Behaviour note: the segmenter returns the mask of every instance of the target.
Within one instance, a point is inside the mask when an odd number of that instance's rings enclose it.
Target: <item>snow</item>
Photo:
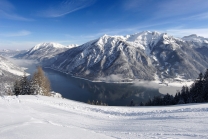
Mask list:
[[[80,46],[77,44],[71,44],[67,46],[67,48],[71,48],[69,49]]]
[[[37,50],[43,47],[47,47],[45,48],[49,47],[60,48],[66,48],[66,46],[56,43],[50,42],[48,43],[42,43],[38,44],[35,46],[34,46],[32,50],[35,51],[33,50]]]
[[[21,76],[24,75],[24,70],[25,69],[18,67],[12,63],[8,60],[3,57],[0,56],[0,70],[3,70],[11,73],[15,75]]]
[[[185,36],[183,37],[182,40],[196,43],[200,46],[197,47],[201,47],[205,45],[203,43],[207,44],[208,42],[208,38],[200,37],[202,36],[198,36],[195,34],[191,34],[193,35]]]
[[[15,138],[28,139],[44,138],[61,139],[69,138],[71,139],[76,138],[95,139],[100,138],[104,139],[117,138],[129,138],[133,139],[144,138],[198,138],[208,138],[208,104],[197,104],[183,105],[160,107],[118,107],[96,106],[86,104],[64,99],[40,96],[5,96],[0,98],[0,111],[1,115],[0,130],[0,138],[4,138],[11,139]]]
[[[134,46],[139,48],[143,50],[144,50],[147,55],[150,55],[151,49],[152,49],[154,48],[149,48],[149,46],[153,46],[158,43],[158,42],[163,34],[160,33],[155,31],[154,32],[146,31],[142,31],[144,32],[133,34],[135,35],[127,35],[126,37],[126,41]]]

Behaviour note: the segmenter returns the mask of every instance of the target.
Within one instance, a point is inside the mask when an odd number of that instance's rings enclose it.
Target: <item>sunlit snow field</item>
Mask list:
[[[99,138],[130,138],[128,139],[138,138],[208,138],[208,104],[195,104],[159,107],[115,107],[95,106],[64,99],[40,96],[5,96],[0,98],[0,138],[14,139],[15,138],[26,139],[49,138],[65,139],[72,138],[98,139]]]

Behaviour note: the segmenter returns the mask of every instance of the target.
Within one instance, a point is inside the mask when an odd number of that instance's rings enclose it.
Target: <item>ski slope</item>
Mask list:
[[[110,139],[114,138],[118,139],[122,138],[126,139],[149,138],[193,138],[193,139],[200,138],[208,138],[208,104],[198,104],[184,105],[161,107],[120,107],[94,106],[65,99],[39,96],[4,96],[0,98],[0,139],[43,139],[41,138],[50,139],[102,139]]]

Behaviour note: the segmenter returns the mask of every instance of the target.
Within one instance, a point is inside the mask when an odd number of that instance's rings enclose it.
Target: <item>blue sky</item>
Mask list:
[[[97,38],[105,34],[112,35],[123,35],[132,34],[146,30],[164,32],[166,32],[170,35],[178,37],[193,34],[197,34],[201,36],[208,37],[208,0],[0,0],[0,49],[8,48],[9,49],[28,49],[41,42],[56,42],[64,45],[75,44],[82,44],[86,42]]]

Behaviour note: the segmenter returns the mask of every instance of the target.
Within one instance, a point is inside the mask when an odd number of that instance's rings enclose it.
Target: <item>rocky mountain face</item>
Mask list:
[[[15,58],[21,58],[25,59],[38,60],[38,61],[43,63],[49,59],[54,57],[58,54],[63,52],[71,48],[77,46],[75,45],[66,46],[56,43],[42,43],[38,44],[28,51],[22,54],[16,55]]]
[[[111,36],[105,35],[95,40],[86,43],[78,47],[75,47],[57,55],[57,56],[49,59],[49,64],[43,65],[75,76],[76,76],[93,80],[99,80],[103,78],[116,78],[120,80],[130,80],[137,79],[152,80],[159,79],[161,80],[170,78],[171,79],[195,79],[200,72],[204,72],[208,66],[208,55],[204,49],[207,49],[207,39],[191,35],[192,36],[187,36],[181,39],[170,36],[165,33],[162,33],[145,31],[137,34],[124,36]],[[197,38],[199,39],[192,39]]]

